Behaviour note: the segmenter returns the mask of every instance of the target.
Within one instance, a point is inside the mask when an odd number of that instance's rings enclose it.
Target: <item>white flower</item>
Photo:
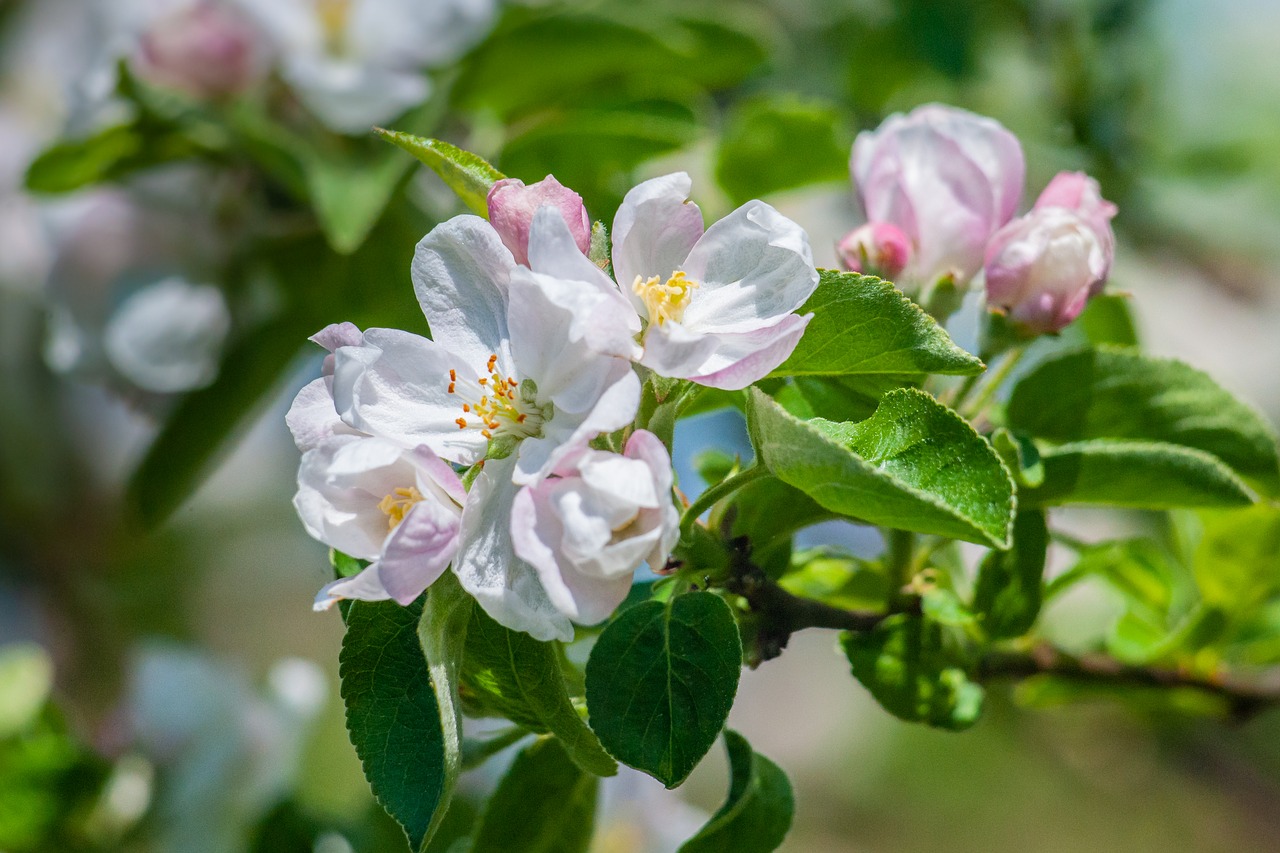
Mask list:
[[[124,301],[107,322],[103,335],[103,348],[113,367],[138,387],[157,393],[174,393],[192,390],[209,384],[217,375],[220,352],[231,325],[231,317],[221,291],[209,285],[194,285],[176,277],[163,280],[137,291]]]
[[[723,389],[738,390],[766,376],[790,355],[812,315],[795,314],[817,286],[818,277],[805,231],[764,202],[750,201],[704,231],[701,210],[687,199],[692,185],[688,174],[678,173],[641,183],[627,194],[613,225],[613,264],[619,285],[646,322],[641,363],[660,374]]]
[[[334,355],[333,394],[338,413],[349,427],[409,447],[424,445],[448,461],[468,466],[489,458],[472,487],[462,519],[459,549],[453,568],[461,583],[499,623],[542,639],[572,637],[572,627],[549,600],[532,568],[514,557],[510,540],[510,512],[516,489],[545,477],[568,455],[595,436],[621,428],[633,421],[639,401],[639,381],[625,356],[634,346],[635,315],[622,309],[615,287],[596,270],[596,280],[567,281],[517,266],[495,230],[478,216],[460,216],[438,226],[419,243],[413,265],[414,286],[431,328],[433,340],[391,329],[367,329],[359,346],[340,346]],[[562,258],[562,245],[575,246],[560,214],[548,208],[535,217],[530,239],[530,256],[536,267],[543,255]],[[574,248],[584,278],[595,267]]]
[[[303,454],[294,504],[309,534],[343,553],[371,562],[359,575],[330,582],[317,594],[315,609],[324,610],[340,599],[381,600],[391,598],[404,605],[414,601],[447,567],[456,551],[465,490],[452,468],[424,446],[408,450],[378,438],[351,435],[334,437]]]
[[[580,624],[595,624],[607,618],[626,596],[635,570],[645,561],[654,569],[662,568],[679,535],[679,514],[670,498],[673,481],[671,459],[658,437],[642,429],[631,435],[622,454],[582,448],[579,454],[561,463],[552,477],[522,489],[516,496],[511,522],[515,553],[535,567],[547,592],[559,610]]]
[[[421,69],[448,64],[456,59],[490,28],[497,8],[492,0],[241,0],[278,42],[283,75],[306,106],[324,123],[338,132],[357,133],[391,119],[428,98],[431,86]]]
[[[363,341],[363,333],[351,323],[339,323],[328,326],[309,339],[330,352],[324,361],[323,375],[302,388],[296,396],[285,418],[299,451],[307,452],[334,435],[361,435],[349,427],[338,417],[333,399],[332,388],[335,358],[333,352],[341,346],[360,346]]]

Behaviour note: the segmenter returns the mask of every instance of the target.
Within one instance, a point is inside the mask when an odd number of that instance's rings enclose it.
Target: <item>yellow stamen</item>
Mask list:
[[[378,503],[378,509],[388,516],[388,529],[393,530],[402,522],[406,514],[413,505],[425,498],[415,487],[401,487],[395,489]]]
[[[676,271],[664,284],[658,275],[645,279],[637,275],[632,286],[633,290],[644,302],[650,323],[661,325],[668,321],[680,322],[690,300],[692,290],[700,286],[699,282],[688,278],[684,271]]]

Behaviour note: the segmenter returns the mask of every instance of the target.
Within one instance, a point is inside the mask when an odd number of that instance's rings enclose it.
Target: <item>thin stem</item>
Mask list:
[[[888,578],[888,603],[892,606],[899,600],[913,573],[912,566],[915,543],[915,536],[911,532],[894,529],[889,529],[887,541],[886,566]]]
[[[1026,346],[1015,346],[1005,354],[999,366],[994,372],[989,374],[984,384],[979,388],[978,395],[966,404],[961,414],[968,420],[972,420],[980,414],[1000,387],[1018,364],[1026,350]]]
[[[701,514],[723,498],[746,485],[769,474],[768,468],[757,464],[736,473],[705,489],[684,512],[681,522],[681,535],[686,537]]]
[[[958,386],[944,401],[948,406],[954,410],[958,410],[964,403],[983,374],[978,373],[966,377],[961,385]]]

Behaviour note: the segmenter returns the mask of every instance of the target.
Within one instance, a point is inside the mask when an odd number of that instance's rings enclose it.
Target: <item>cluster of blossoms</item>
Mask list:
[[[572,623],[593,624],[606,618],[625,597],[639,566],[662,568],[680,533],[669,450],[655,434],[635,427],[644,373],[739,390],[764,377],[790,355],[810,318],[795,313],[817,287],[818,277],[804,230],[761,201],[749,202],[706,230],[683,172],[648,181],[629,191],[613,222],[612,277],[588,257],[590,222],[579,196],[550,178],[531,186],[503,179],[488,193],[489,220],[462,215],[436,226],[418,245],[411,269],[415,293],[430,326],[432,339],[397,330],[331,325],[312,339],[330,352],[321,377],[300,391],[287,419],[303,455],[295,504],[310,534],[336,549],[370,563],[360,574],[328,584],[316,598],[320,610],[343,598],[410,602],[451,566],[460,583],[496,621],[540,639],[571,639]]]
[[[961,289],[982,272],[989,306],[1006,311],[1014,323],[1029,335],[1058,331],[1073,321],[1104,285],[1114,256],[1114,237],[1110,224],[1117,207],[1102,198],[1097,182],[1080,172],[1062,172],[1050,182],[1027,215],[1014,218],[1023,192],[1025,165],[1018,139],[996,121],[952,107],[929,105],[887,119],[876,131],[860,133],[852,150],[851,173],[868,222],[843,238],[838,247],[843,265],[852,270],[878,274],[910,289],[927,292],[945,281]]]

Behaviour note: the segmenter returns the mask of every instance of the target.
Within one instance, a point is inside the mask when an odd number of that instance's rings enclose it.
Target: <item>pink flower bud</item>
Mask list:
[[[984,249],[992,234],[1014,216],[1022,194],[1025,166],[1019,141],[997,121],[958,109],[935,104],[920,107],[906,115],[894,114],[875,131],[860,133],[854,144],[851,168],[859,199],[869,221],[894,224],[905,234],[913,248],[910,259],[900,281],[926,288],[947,277],[962,287],[982,268]]]
[[[579,249],[585,254],[590,247],[591,223],[580,195],[562,185],[551,175],[528,187],[518,179],[503,179],[494,184],[487,197],[490,222],[518,263],[528,265],[528,246],[530,230],[534,215],[540,207],[550,205],[559,209]]]
[[[1074,211],[1059,206],[1037,207],[1029,213],[1009,223],[993,237],[987,249],[985,263],[987,296],[989,305],[1006,309],[1012,321],[1029,335],[1060,331],[1080,314],[1088,300],[1102,289],[1111,264],[1111,254],[1087,219]]]
[[[1075,212],[1089,223],[1102,244],[1106,255],[1108,273],[1114,253],[1115,238],[1110,222],[1117,212],[1116,205],[1104,199],[1097,181],[1082,172],[1061,172],[1053,178],[1040,195],[1035,204],[1035,208],[1061,207]]]
[[[211,0],[201,0],[193,5],[157,20],[142,36],[134,67],[140,76],[154,84],[179,90],[201,99],[221,98],[242,92],[263,76],[264,70],[264,39],[247,17],[229,5]]]
[[[895,280],[909,262],[911,250],[910,243],[906,235],[896,226],[886,223],[867,223],[846,235],[837,245],[837,251],[844,267],[851,271],[876,275],[889,280]]]

